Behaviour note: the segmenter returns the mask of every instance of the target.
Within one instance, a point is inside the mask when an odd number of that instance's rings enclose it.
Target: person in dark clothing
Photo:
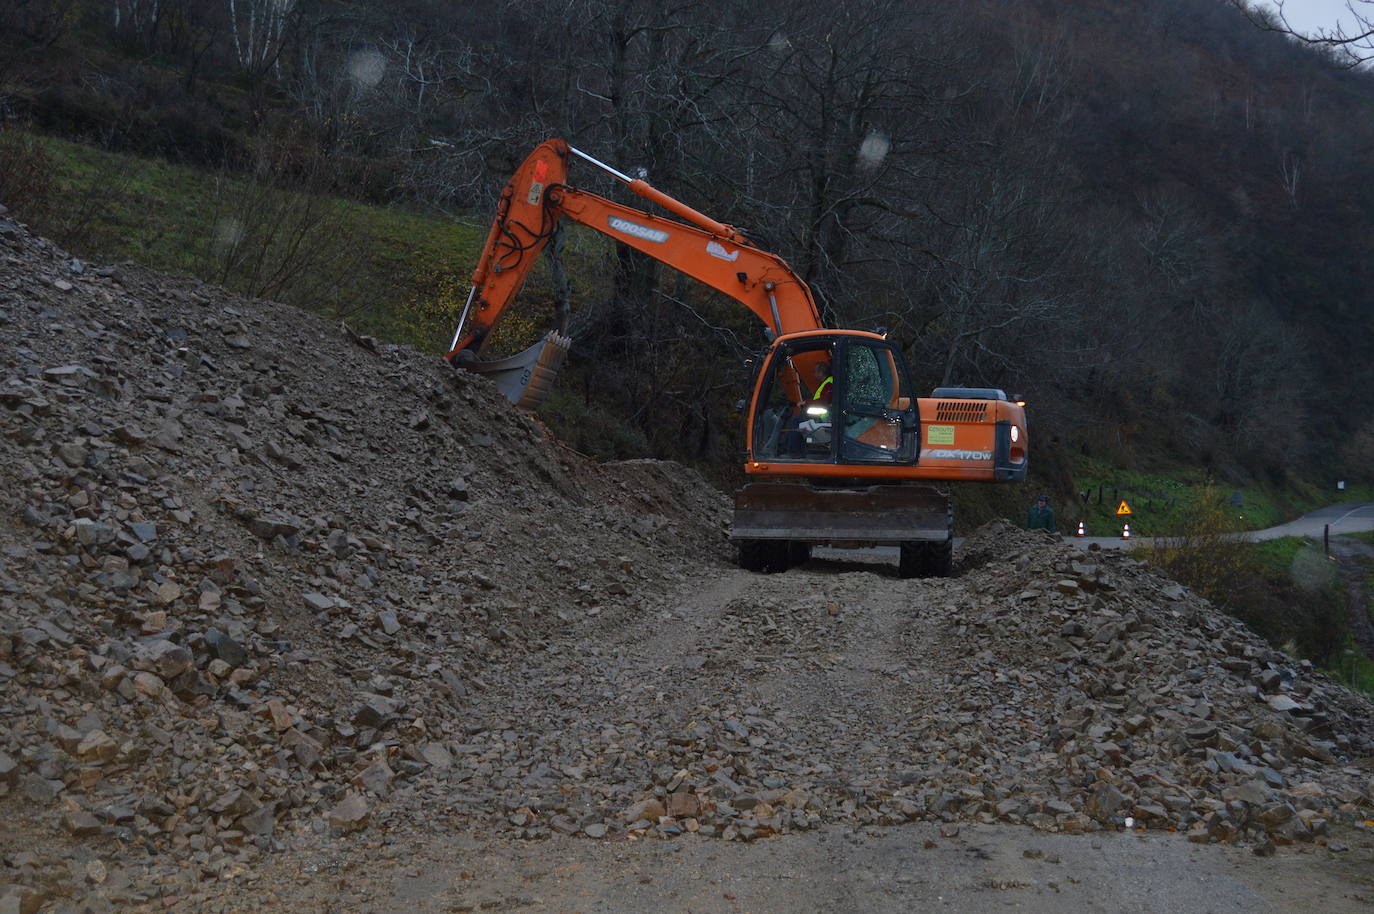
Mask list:
[[[1049,503],[1048,495],[1041,495],[1029,511],[1026,528],[1030,530],[1042,529],[1053,533],[1056,529],[1055,514]]]

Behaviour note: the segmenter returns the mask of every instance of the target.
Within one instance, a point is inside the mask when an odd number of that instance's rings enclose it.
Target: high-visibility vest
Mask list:
[[[833,375],[824,379],[814,392],[812,399],[819,399],[822,394],[827,387],[833,383]]]

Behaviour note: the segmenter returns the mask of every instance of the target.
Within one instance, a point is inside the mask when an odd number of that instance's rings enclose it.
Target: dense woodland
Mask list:
[[[215,168],[254,170],[265,160],[298,185],[482,223],[503,180],[536,142],[557,135],[751,235],[790,260],[836,326],[885,327],[905,346],[922,387],[950,383],[1003,387],[1030,399],[1039,467],[1063,476],[1078,453],[1136,465],[1175,461],[1206,466],[1226,481],[1374,476],[1374,418],[1363,402],[1374,381],[1374,76],[1329,52],[1259,28],[1228,0],[860,0],[838,3],[809,0],[394,0],[0,0],[0,109],[6,124]],[[764,339],[748,314],[636,256],[606,248],[606,282],[575,278],[574,351],[565,398],[632,428],[647,454],[729,463],[744,360]],[[602,194],[617,191],[584,169],[574,178]]]

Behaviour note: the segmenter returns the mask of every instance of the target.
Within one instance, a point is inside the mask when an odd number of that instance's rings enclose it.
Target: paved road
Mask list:
[[[1332,535],[1374,530],[1374,503],[1341,503],[1316,510],[1285,524],[1259,531],[1249,531],[1243,534],[1247,539],[1258,541],[1294,536],[1320,538],[1328,524]],[[837,549],[818,547],[812,554],[817,558],[832,561],[854,561],[867,564],[875,561],[896,562],[898,557],[897,547],[874,547],[859,549]],[[1136,537],[1125,539],[1118,537],[1092,536],[1080,537],[1065,535],[1064,541],[1086,549],[1093,543],[1103,548],[1123,549],[1150,542],[1150,538]],[[962,543],[962,538],[955,538],[956,550]]]
[[[1289,523],[1253,533],[1252,538],[1260,540],[1292,536],[1322,536],[1324,526],[1329,524],[1332,534],[1349,533],[1374,529],[1374,503],[1345,503],[1317,510]]]

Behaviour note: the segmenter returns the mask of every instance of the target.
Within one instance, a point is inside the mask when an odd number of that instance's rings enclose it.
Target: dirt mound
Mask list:
[[[972,579],[969,606],[951,623],[968,656],[960,675],[971,710],[994,709],[1001,718],[1035,722],[1030,732],[1048,764],[1048,783],[1072,783],[1084,814],[1099,823],[1127,821],[1186,830],[1198,841],[1266,835],[1281,843],[1321,836],[1335,810],[1373,802],[1374,707],[1303,662],[1296,662],[1187,589],[1122,553],[1034,543],[1010,548]]]

